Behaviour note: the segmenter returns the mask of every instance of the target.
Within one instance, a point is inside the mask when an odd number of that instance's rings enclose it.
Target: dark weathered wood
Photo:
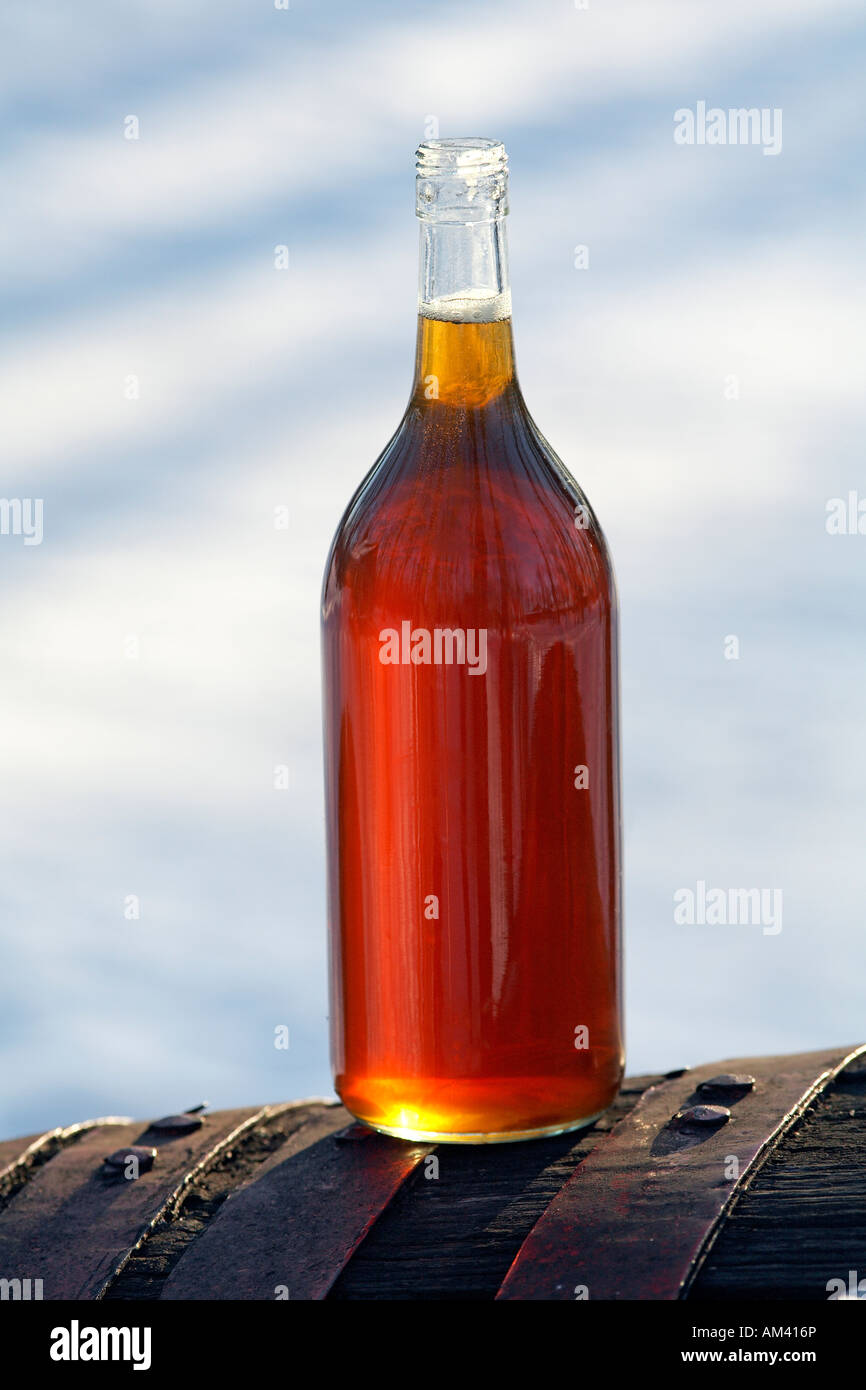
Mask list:
[[[695,1088],[701,1077],[730,1069],[755,1070],[747,1063],[715,1063],[712,1067],[627,1080],[611,1109],[592,1128],[514,1145],[414,1147],[353,1127],[337,1137],[350,1118],[335,1102],[308,1101],[241,1112],[254,1118],[238,1127],[231,1114],[213,1115],[192,1135],[164,1135],[128,1121],[103,1124],[97,1138],[90,1122],[0,1146],[0,1273],[5,1279],[43,1279],[44,1297],[76,1296],[117,1300],[171,1298],[494,1299],[526,1237],[575,1172],[598,1163],[598,1154],[650,1085],[665,1084],[661,1118],[651,1139],[657,1157],[692,1163],[695,1137],[666,1125],[680,1101],[729,1105],[735,1118],[698,1147],[744,1132],[738,1114],[749,1092],[703,1094]],[[866,1062],[846,1073],[766,1150],[726,1207],[722,1231],[698,1253],[706,1258],[691,1288],[693,1298],[827,1298],[827,1280],[866,1276]],[[159,1149],[156,1166],[133,1182],[103,1169],[99,1158],[134,1143]],[[617,1201],[617,1173],[599,1193],[598,1210],[610,1210]],[[721,1145],[743,1160],[742,1144]],[[791,1059],[781,1058],[772,1065],[782,1075]],[[146,1187],[162,1176],[161,1193]],[[177,1167],[164,1167],[167,1149]]]
[[[286,1142],[318,1117],[325,1116],[329,1126],[345,1126],[351,1117],[335,1103],[323,1101],[300,1101],[289,1105],[272,1107],[272,1113],[242,1134],[197,1175],[176,1203],[161,1216],[137,1247],[104,1294],[105,1301],[152,1300],[160,1298],[167,1279],[191,1245],[202,1235],[228,1197],[255,1173],[261,1171],[270,1158],[284,1149]]]
[[[331,1298],[344,1299],[492,1300],[523,1239],[570,1173],[608,1130],[631,1109],[647,1084],[662,1077],[629,1078],[608,1112],[592,1126],[576,1132],[520,1143],[496,1145],[441,1145],[437,1150],[438,1178],[426,1177],[423,1168],[402,1188],[333,1287]]]
[[[402,1184],[433,1147],[389,1138],[352,1124],[334,1134],[339,1112],[310,1121],[229,1198],[202,1236],[185,1253],[165,1283],[162,1298],[179,1300],[248,1299],[324,1299],[341,1271]]]
[[[740,1059],[700,1068],[648,1091],[608,1139],[597,1146],[558,1193],[522,1247],[500,1291],[498,1299],[571,1301],[576,1298],[666,1300],[680,1298],[686,1291],[719,1220],[757,1163],[856,1049],[848,1048],[795,1056]],[[726,1106],[708,1107],[703,1101],[699,1085],[718,1072],[753,1073],[758,1083]],[[719,1117],[727,1122],[710,1126],[704,1122]]]
[[[696,1279],[690,1297],[695,1300],[746,1299],[826,1299],[828,1281],[840,1278],[849,1283],[849,1270],[857,1271],[857,1279],[866,1279],[866,1065],[843,1071],[758,1171],[719,1232]]]
[[[133,1123],[128,1117],[103,1117],[64,1127],[60,1127],[34,1135],[0,1142],[0,1212],[7,1206],[13,1195],[37,1170],[63,1147],[69,1145],[94,1128],[122,1124]]]
[[[154,1167],[133,1180],[103,1165],[104,1158],[120,1147],[147,1143],[153,1138],[143,1124],[106,1124],[87,1131],[72,1145],[62,1149],[16,1192],[0,1216],[0,1267],[10,1277],[41,1278],[45,1300],[98,1298],[153,1223],[179,1196],[204,1163],[265,1112],[261,1108],[225,1112],[191,1135],[162,1140]]]
[[[7,1179],[15,1168],[26,1161],[27,1156],[33,1154],[60,1136],[63,1131],[57,1128],[46,1132],[17,1139],[0,1141],[0,1183]]]

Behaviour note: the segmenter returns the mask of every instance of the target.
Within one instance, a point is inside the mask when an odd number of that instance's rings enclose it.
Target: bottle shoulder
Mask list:
[[[486,591],[498,608],[512,603],[523,612],[598,605],[603,609],[615,606],[615,584],[606,541],[587,497],[528,414],[518,392],[515,397],[485,411],[421,408],[411,403],[392,439],[353,496],[334,539],[325,580],[325,607],[346,586],[370,596],[376,584],[382,589],[440,591],[454,601]]]

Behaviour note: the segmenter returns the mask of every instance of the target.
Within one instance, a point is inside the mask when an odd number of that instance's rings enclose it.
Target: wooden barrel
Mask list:
[[[355,1123],[339,1104],[312,1100],[212,1113],[190,1112],[144,1123],[113,1116],[0,1144],[0,1298],[141,1300],[280,1299],[809,1299],[866,1297],[866,1048],[848,1047],[786,1057],[736,1059],[688,1070],[628,1079],[608,1113],[584,1131],[516,1144],[431,1146],[385,1138]]]

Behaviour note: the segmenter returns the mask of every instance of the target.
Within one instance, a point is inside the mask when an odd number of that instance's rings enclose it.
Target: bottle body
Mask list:
[[[504,250],[496,220],[460,230],[477,190],[461,175],[428,195],[451,221],[423,232],[422,293],[414,392],[397,432],[351,502],[332,545],[322,595],[332,1057],[336,1090],[349,1110],[370,1126],[401,1137],[476,1142],[516,1139],[573,1128],[602,1112],[618,1090],[623,1064],[620,983],[620,797],[616,588],[605,541],[585,498],[531,421],[515,378]],[[489,164],[478,177],[482,192],[500,196],[497,169]],[[431,292],[450,278],[444,299]]]
[[[517,1138],[571,1127],[602,1111],[617,1091],[622,1072],[619,970],[621,905],[616,593],[605,543],[583,498],[532,426],[514,382],[493,378],[491,399],[454,405],[440,393],[448,362],[485,355],[485,346],[459,349],[455,337],[510,337],[510,324],[422,324],[419,380],[439,376],[439,399],[416,393],[397,435],[351,505],[334,543],[324,588],[324,640],[333,1060],[336,1089],[352,1114],[391,1134],[473,1140]]]

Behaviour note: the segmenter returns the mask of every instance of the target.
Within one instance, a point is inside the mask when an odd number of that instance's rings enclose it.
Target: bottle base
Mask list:
[[[591,1115],[540,1127],[509,1131],[475,1132],[443,1132],[391,1126],[357,1116],[358,1121],[373,1130],[387,1136],[418,1143],[441,1144],[469,1144],[473,1145],[518,1142],[551,1137],[589,1127],[604,1114],[606,1106]]]
[[[346,1109],[364,1125],[380,1133],[411,1142],[472,1145],[526,1141],[563,1134],[589,1126],[605,1112],[617,1094],[622,1076],[622,1055],[613,1054],[597,1064],[591,1075],[545,1073],[492,1075],[482,1077],[390,1076],[337,1073],[334,1086]]]

